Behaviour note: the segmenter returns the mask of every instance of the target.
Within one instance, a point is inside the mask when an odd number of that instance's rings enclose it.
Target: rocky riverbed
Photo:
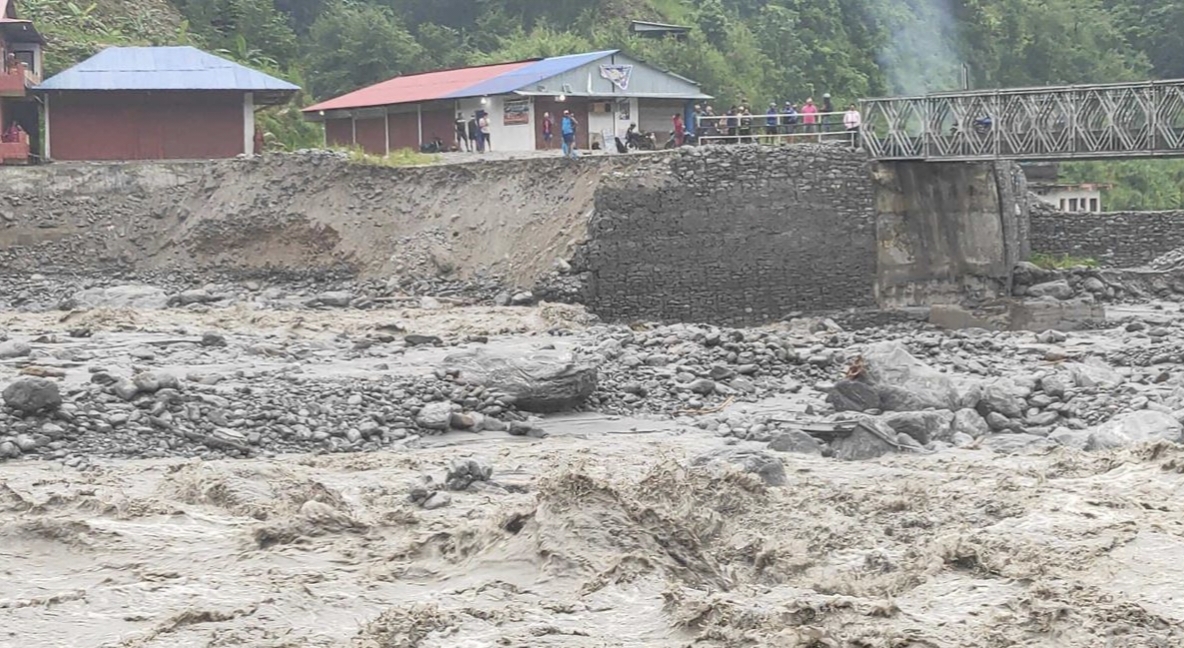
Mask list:
[[[49,294],[28,278],[27,295],[0,314],[0,526],[9,585],[0,588],[0,607],[19,617],[20,636],[38,646],[490,646],[496,645],[633,646],[1168,646],[1184,641],[1181,590],[1160,578],[1184,558],[1184,514],[1171,504],[1180,487],[1184,409],[1184,315],[1175,303],[1113,307],[1103,327],[1081,332],[942,331],[917,322],[854,330],[822,317],[745,330],[702,325],[605,326],[576,306],[473,306],[445,297],[363,302],[349,285],[82,286]]]

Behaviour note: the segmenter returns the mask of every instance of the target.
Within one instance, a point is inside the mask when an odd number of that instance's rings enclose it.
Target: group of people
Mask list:
[[[569,110],[564,110],[559,123],[561,139],[561,145],[564,157],[575,159],[578,155],[575,143],[576,134],[580,126],[579,122]],[[550,112],[544,112],[541,125],[545,148],[550,150],[552,146],[555,122]]]
[[[767,112],[762,115],[754,115],[746,101],[735,105],[722,115],[716,115],[712,106],[695,106],[692,116],[693,122],[690,133],[700,137],[721,137],[732,143],[750,143],[759,138],[774,143],[786,135],[845,132],[850,135],[852,144],[856,145],[858,133],[862,126],[862,118],[855,104],[849,104],[846,111],[841,113],[835,109],[831,97],[829,93],[823,95],[823,103],[819,107],[811,97],[799,108],[793,101],[786,101],[780,109],[776,102],[770,102]],[[673,119],[676,140],[681,144],[688,132],[680,115],[675,115]],[[763,116],[763,138],[761,131],[761,120]]]
[[[455,124],[456,132],[456,141],[457,151],[485,153],[487,151],[492,151],[491,144],[489,114],[483,110],[474,111],[472,118],[466,120],[463,113],[458,113]]]

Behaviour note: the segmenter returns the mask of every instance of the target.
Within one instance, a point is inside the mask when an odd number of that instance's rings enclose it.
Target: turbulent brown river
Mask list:
[[[730,441],[674,422],[580,415],[547,421],[547,439],[459,433],[424,440],[422,446],[361,455],[294,456],[233,461],[164,460],[97,461],[84,472],[52,462],[9,462],[0,468],[0,646],[69,648],[355,647],[394,648],[767,646],[773,648],[1178,647],[1184,640],[1184,449],[1166,444],[1089,454],[1062,448],[1008,456],[973,447],[925,456],[898,456],[853,463],[782,453],[788,483],[771,487],[755,475],[717,466],[694,467],[693,458],[726,447]],[[407,494],[430,478],[438,485],[454,460],[477,459],[495,468],[492,480],[451,495],[451,504],[430,511],[410,502]],[[52,321],[29,316],[0,322],[12,332],[51,330]]]

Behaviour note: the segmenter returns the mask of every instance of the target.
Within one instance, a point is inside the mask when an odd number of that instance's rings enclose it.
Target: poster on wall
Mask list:
[[[530,99],[519,99],[517,100],[508,100],[504,102],[504,125],[525,125],[529,124],[530,118]]]
[[[629,99],[617,99],[616,104],[616,108],[618,115],[618,119],[623,120],[631,120],[631,103]]]

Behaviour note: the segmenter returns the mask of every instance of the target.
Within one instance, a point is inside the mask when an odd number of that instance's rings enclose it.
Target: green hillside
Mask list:
[[[470,64],[618,47],[699,82],[724,105],[744,97],[755,104],[830,92],[838,99],[956,89],[965,65],[974,87],[1111,82],[1139,78],[1184,78],[1184,1],[1116,0],[97,0],[17,0],[24,14],[37,22],[52,44],[47,65],[54,72],[108,44],[191,43],[299,82],[309,92],[298,100],[305,102],[338,94],[398,74]],[[1180,191],[1163,191],[1182,175],[1174,171],[1140,183],[1147,190],[1114,195],[1133,206],[1184,207]],[[636,18],[683,24],[696,28],[685,42],[638,40],[627,31],[628,20]],[[272,130],[287,147],[316,144],[319,135],[291,112],[277,117]],[[1113,166],[1089,171],[1114,176],[1168,173],[1171,164],[1128,163],[1121,174]]]

